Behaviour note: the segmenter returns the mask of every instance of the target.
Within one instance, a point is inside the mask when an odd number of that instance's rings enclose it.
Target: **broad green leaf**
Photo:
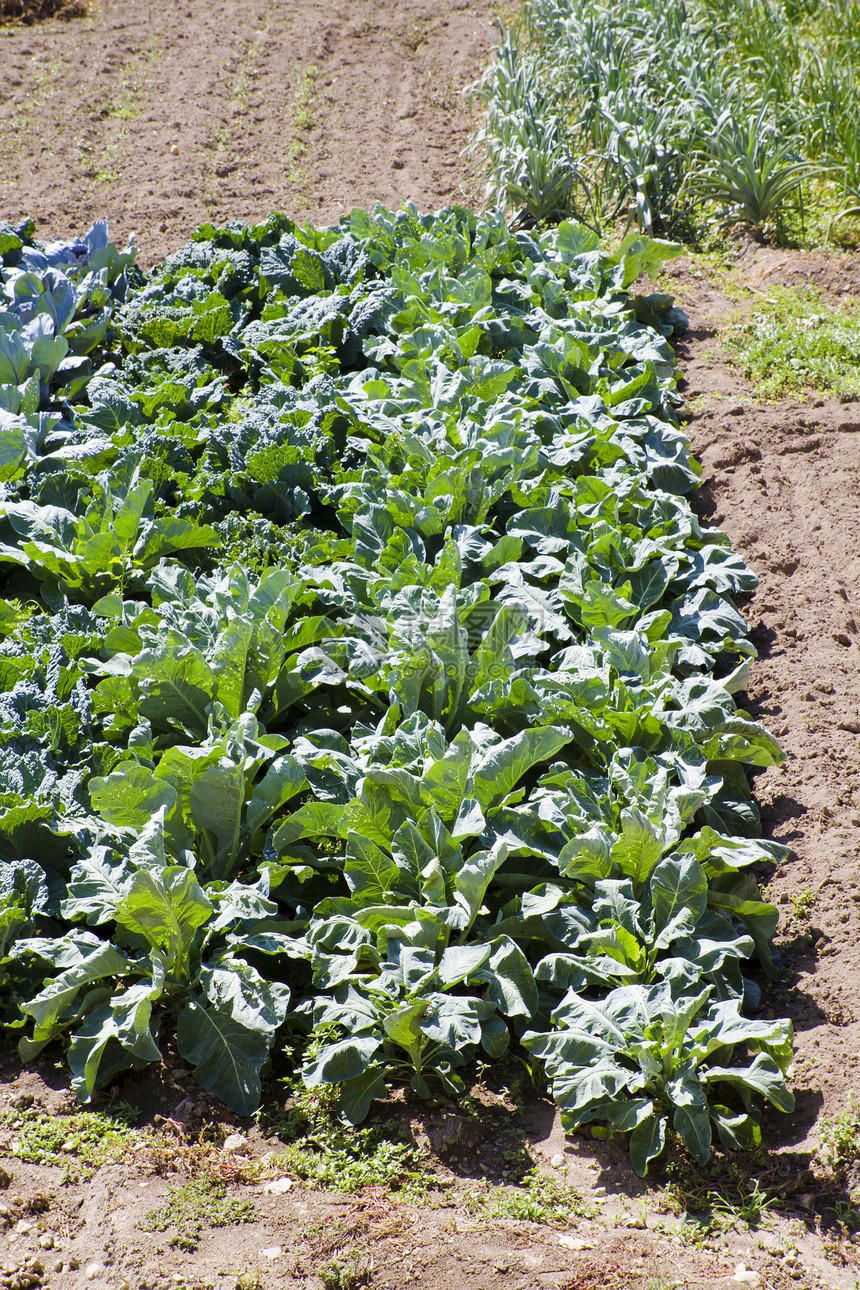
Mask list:
[[[558,253],[563,262],[569,263],[576,262],[579,258],[597,250],[600,245],[600,239],[594,231],[570,220],[564,220],[558,226],[555,232]]]
[[[352,892],[357,895],[370,894],[378,901],[401,887],[401,876],[395,861],[374,843],[363,838],[353,830],[347,834],[347,844],[345,854],[344,874]],[[405,877],[408,883],[409,875]]]
[[[482,850],[471,855],[453,877],[454,899],[464,912],[466,920],[464,931],[469,929],[477,916],[489,884],[497,870],[504,862],[508,854],[508,847],[501,841],[488,850]]]
[[[588,629],[605,625],[616,627],[635,613],[637,607],[629,598],[629,583],[625,583],[623,588],[619,591],[598,580],[592,580],[586,585],[579,607],[582,622]],[[628,595],[623,594],[627,590]]]
[[[485,812],[508,796],[532,768],[548,761],[570,742],[570,733],[564,729],[552,727],[541,727],[524,731],[520,734],[505,740],[482,755],[473,764],[473,794]]]
[[[409,1053],[411,1058],[417,1065],[418,1055],[423,1045],[420,1023],[426,1011],[426,1004],[422,1002],[401,1007],[383,1018],[383,1025],[386,1035]]]
[[[662,559],[653,559],[639,569],[628,571],[627,582],[629,586],[628,598],[636,604],[641,611],[646,611],[661,600],[669,584],[670,576]]]
[[[113,518],[112,526],[124,549],[129,549],[136,540],[145,506],[153,486],[151,480],[146,480],[127,493]]]
[[[446,986],[453,986],[474,978],[476,971],[488,961],[492,952],[491,944],[451,945],[443,953],[438,965],[438,977]]]
[[[455,842],[461,842],[470,837],[480,836],[486,826],[486,819],[477,801],[473,798],[465,798],[461,804],[457,817],[450,826],[451,836]]]
[[[569,877],[594,880],[608,878],[612,870],[613,857],[611,836],[606,828],[595,825],[564,845],[558,860],[560,872]]]
[[[211,835],[210,850],[206,867],[210,878],[219,880],[229,877],[235,870],[243,840],[242,813],[246,787],[244,769],[223,756],[216,764],[209,765],[190,785],[189,808],[194,824],[199,832]]]
[[[422,894],[429,902],[441,905],[447,902],[445,875],[438,854],[438,847],[432,846],[421,830],[408,819],[395,833],[391,846],[392,857],[402,874],[418,880]]]
[[[788,1112],[794,1110],[795,1100],[793,1095],[785,1086],[785,1077],[776,1062],[769,1055],[759,1053],[750,1067],[723,1067],[711,1066],[701,1071],[701,1079],[705,1084],[725,1083],[735,1087],[742,1094],[752,1092],[758,1092],[780,1110]]]
[[[631,1159],[634,1169],[640,1177],[646,1176],[650,1163],[658,1157],[664,1149],[666,1137],[666,1116],[658,1113],[652,1108],[651,1114],[637,1124],[632,1133],[629,1146]]]
[[[272,1035],[284,1021],[290,997],[289,987],[282,983],[265,981],[255,969],[245,962],[226,956],[219,959],[216,965],[203,967],[200,974],[200,983],[208,1001],[219,1013],[231,1016],[233,1020],[250,1030]]]
[[[254,634],[252,624],[244,618],[236,617],[231,620],[220,634],[214,654],[210,659],[210,665],[218,680],[218,698],[232,718],[238,718],[245,709],[247,680],[249,669],[249,654]]]
[[[488,962],[474,971],[472,977],[487,982],[488,996],[505,1016],[532,1019],[538,1010],[538,992],[530,966],[521,949],[510,938],[502,937],[491,944],[491,951]]]
[[[291,755],[278,757],[271,763],[262,779],[256,784],[247,808],[246,825],[250,838],[277,812],[289,801],[308,787],[303,769],[297,759]]]
[[[153,777],[152,770],[135,761],[125,761],[107,777],[91,779],[88,786],[93,808],[107,822],[121,829],[137,831],[164,807],[170,814],[177,804],[177,793],[171,785]]]
[[[644,938],[644,930],[641,923],[641,903],[634,898],[633,886],[629,879],[623,880],[601,880],[595,884],[595,894],[592,908],[595,915],[601,922],[609,922],[614,928],[624,930],[637,941]]]
[[[115,918],[117,909],[133,881],[135,870],[133,864],[104,848],[94,848],[90,855],[83,858],[74,868],[68,887],[68,895],[62,906],[64,918],[75,920],[84,917],[89,925],[99,925]]]
[[[259,1030],[251,1030],[212,1007],[205,1007],[193,1000],[188,1000],[177,1021],[177,1047],[181,1056],[195,1067],[195,1076],[202,1087],[216,1096],[238,1115],[251,1115],[257,1109],[261,1090],[259,1072],[268,1056],[269,1035]]]
[[[660,239],[645,236],[634,230],[626,235],[615,254],[623,270],[622,286],[626,290],[642,273],[647,273],[651,281],[655,281],[664,262],[683,254],[683,246]]]
[[[446,1050],[446,1059],[456,1065],[462,1065],[470,1058],[482,1039],[482,1022],[495,1011],[492,1003],[475,997],[436,993],[432,993],[427,996],[419,1023],[422,1034],[433,1045],[439,1045]],[[433,1059],[434,1054],[432,1046],[429,1050],[429,1059]]]
[[[192,871],[181,866],[170,866],[159,871],[138,870],[127,893],[117,909],[115,917],[119,925],[139,934],[154,948],[161,949],[170,957],[172,971],[181,977],[188,970],[188,956],[196,932],[208,919],[214,908],[196,880]]]
[[[312,1087],[324,1082],[331,1083],[342,1083],[356,1078],[364,1073],[381,1043],[381,1035],[372,1033],[355,1035],[325,1045],[312,1060],[302,1068],[302,1078],[307,1085]]]
[[[449,824],[458,817],[462,803],[469,790],[472,762],[475,755],[475,748],[469,735],[464,731],[454,739],[443,757],[431,763],[424,771],[421,781],[421,788],[428,802],[433,805],[441,819]]]
[[[360,1123],[368,1113],[374,1099],[385,1100],[387,1091],[383,1068],[376,1064],[369,1067],[358,1076],[341,1081],[339,1095],[339,1106],[344,1116],[353,1125]]]
[[[139,689],[139,714],[150,721],[154,730],[165,731],[179,730],[199,739],[206,735],[208,726],[208,708],[217,694],[217,681],[203,655],[196,649],[177,650],[166,647],[141,651],[133,660],[132,671]]]
[[[573,1127],[595,1118],[603,1118],[599,1112],[606,1106],[614,1104],[630,1081],[631,1073],[611,1059],[601,1058],[586,1066],[560,1064],[553,1078],[553,1096],[565,1116],[565,1122]]]
[[[707,879],[701,865],[691,856],[676,857],[670,856],[658,864],[652,873],[650,885],[654,924],[658,947],[662,947],[661,936],[666,928],[673,927],[672,939],[686,932],[691,932],[705,910],[707,898]],[[689,910],[688,926],[684,927],[674,921]]]
[[[481,1021],[481,1045],[491,1058],[497,1060],[504,1056],[510,1045],[510,1032],[503,1018],[496,1013]]]
[[[145,526],[134,552],[135,560],[145,568],[150,568],[165,556],[177,552],[200,548],[217,549],[222,545],[222,538],[216,529],[208,525],[199,525],[189,520],[171,516],[159,519]]]
[[[620,835],[611,850],[612,861],[632,880],[635,888],[647,880],[661,859],[664,843],[662,831],[656,826],[637,808],[631,807],[622,812],[622,827]]]
[[[290,814],[276,830],[272,840],[272,844],[276,853],[283,851],[300,839],[319,836],[328,837],[336,837],[340,835],[342,821],[345,814],[345,807],[331,802],[309,802]]]
[[[707,1104],[702,1096],[701,1101],[691,1101],[684,1105],[676,1106],[673,1115],[673,1127],[683,1140],[691,1155],[702,1164],[706,1164],[710,1156],[712,1133]]]
[[[749,1150],[761,1144],[762,1137],[760,1128],[752,1116],[743,1111],[739,1113],[717,1104],[711,1104],[710,1111],[712,1123],[716,1126],[722,1145],[728,1150]]]
[[[76,961],[48,983],[35,997],[21,1005],[22,1012],[34,1019],[33,1043],[41,1047],[52,1038],[63,1023],[75,1019],[74,1009],[83,989],[128,972],[130,963],[125,955],[109,943],[95,942],[84,956],[75,955]],[[34,1056],[32,1045],[29,1050],[29,1057]]]
[[[758,887],[752,875],[728,871],[718,874],[710,880],[707,899],[709,907],[733,916],[742,922],[755,943],[756,951],[763,968],[769,977],[776,978],[779,974],[779,968],[774,961],[772,941],[778,921],[778,909],[771,904],[761,901]]]
[[[72,1072],[72,1086],[80,1101],[86,1102],[90,1100],[96,1087],[108,1081],[116,1072],[129,1066],[137,1067],[162,1058],[150,1028],[153,1002],[161,994],[161,981],[145,981],[129,987],[122,995],[89,1013],[77,1031],[69,1049],[69,1065]]]
[[[13,479],[20,469],[28,455],[28,445],[26,431],[26,423],[16,417],[9,416],[0,409],[0,483]]]

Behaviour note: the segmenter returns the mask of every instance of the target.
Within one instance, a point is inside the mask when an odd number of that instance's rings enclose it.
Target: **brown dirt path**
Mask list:
[[[798,1104],[792,1125],[774,1126],[786,1143],[814,1147],[816,1118],[838,1115],[860,1091],[860,590],[860,527],[857,504],[860,487],[860,404],[818,398],[761,404],[750,384],[728,363],[718,335],[729,317],[755,310],[762,294],[774,286],[813,282],[828,298],[860,293],[859,256],[781,251],[744,246],[733,270],[743,298],[730,300],[716,281],[695,281],[683,260],[671,267],[671,276],[692,323],[678,347],[684,393],[693,411],[688,431],[702,464],[704,485],[696,504],[707,523],[722,528],[761,580],[745,609],[760,656],[753,669],[748,709],[780,738],[788,760],[756,776],[754,790],[761,808],[763,832],[792,848],[790,857],[770,878],[769,892],[783,912],[777,940],[795,983],[789,991],[772,992],[772,1006],[793,1019],[797,1033],[795,1072]]]
[[[321,224],[333,223],[346,209],[412,198],[421,209],[433,209],[453,200],[465,168],[460,158],[469,130],[458,92],[479,73],[491,44],[494,0],[232,0],[91,0],[86,19],[0,30],[0,213],[13,217],[29,212],[50,237],[77,232],[95,215],[108,218],[115,241],[139,231],[145,266],[182,244],[196,225],[208,219],[256,221],[276,208]]]

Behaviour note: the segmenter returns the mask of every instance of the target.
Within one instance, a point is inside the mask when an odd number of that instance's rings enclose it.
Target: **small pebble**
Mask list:
[[[593,1248],[593,1245],[581,1239],[564,1234],[558,1237],[558,1243],[565,1248],[572,1250],[579,1251]]]
[[[274,1246],[265,1248],[260,1251],[262,1257],[271,1260],[275,1260],[281,1258],[283,1254],[283,1250],[281,1246]]]
[[[54,1238],[52,1234],[48,1232],[41,1234],[39,1241],[39,1245],[46,1250],[50,1250],[54,1245]]]
[[[179,146],[175,143],[170,146],[170,150],[171,155],[176,156],[179,154]]]
[[[561,1153],[555,1153],[551,1158],[550,1162],[552,1166],[557,1168],[562,1167],[565,1163],[565,1156]]]
[[[268,1193],[277,1195],[283,1194],[291,1189],[293,1185],[293,1180],[283,1177],[274,1180],[266,1184],[264,1190]]]
[[[86,1266],[84,1273],[87,1280],[95,1280],[101,1273],[105,1271],[104,1265],[98,1262],[94,1262]]]

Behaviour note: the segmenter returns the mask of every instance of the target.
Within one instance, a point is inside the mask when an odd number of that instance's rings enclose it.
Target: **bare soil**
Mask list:
[[[91,0],[86,18],[0,32],[0,209],[30,214],[52,238],[68,235],[96,217],[108,218],[115,241],[139,231],[144,267],[177,249],[204,220],[256,222],[278,209],[325,226],[352,208],[411,199],[422,209],[434,209],[454,199],[465,174],[460,154],[469,129],[459,91],[479,73],[491,44],[493,0],[293,0],[288,4],[271,0]]]
[[[353,1267],[354,1282],[380,1287],[589,1290],[672,1285],[708,1290],[742,1285],[853,1290],[860,1276],[860,1251],[833,1221],[851,1178],[829,1176],[815,1154],[822,1118],[833,1120],[860,1090],[860,962],[858,958],[860,819],[860,530],[857,519],[860,405],[815,399],[764,405],[726,358],[719,331],[736,310],[751,309],[773,285],[812,282],[829,298],[860,294],[858,256],[794,252],[742,243],[735,260],[745,299],[688,260],[673,262],[666,277],[691,321],[678,348],[693,444],[705,467],[697,505],[704,521],[724,529],[761,579],[745,608],[759,652],[747,706],[781,738],[788,760],[755,778],[765,834],[790,846],[790,860],[762,878],[784,913],[777,939],[787,968],[786,982],[765,991],[764,1011],[793,1017],[798,1032],[795,1115],[766,1118],[767,1152],[753,1168],[774,1201],[757,1229],[738,1224],[695,1244],[681,1234],[667,1194],[636,1180],[620,1147],[581,1136],[566,1140],[550,1105],[536,1098],[510,1117],[488,1098],[476,1117],[418,1108],[403,1121],[443,1188],[419,1206],[373,1189],[352,1197],[313,1191],[296,1182],[273,1193],[244,1164],[278,1148],[251,1124],[229,1125],[216,1106],[201,1101],[181,1070],[124,1081],[120,1096],[140,1106],[157,1136],[83,1183],[65,1183],[59,1167],[21,1163],[11,1129],[0,1130],[0,1161],[13,1177],[0,1198],[0,1285],[24,1284],[2,1268],[40,1255],[45,1285],[98,1290],[171,1286],[320,1287],[331,1258]],[[0,217],[34,216],[44,237],[67,236],[106,216],[118,242],[137,229],[145,267],[180,245],[201,220],[257,220],[276,208],[326,224],[351,207],[413,199],[421,210],[476,198],[462,155],[470,124],[459,90],[478,74],[492,42],[493,0],[153,0],[93,0],[85,18],[0,29]],[[197,1252],[183,1252],[137,1225],[176,1181],[168,1162],[182,1164],[198,1127],[187,1110],[194,1097],[197,1117],[248,1136],[239,1153],[218,1148],[208,1164],[254,1207],[252,1222],[203,1230]],[[513,1134],[526,1157],[577,1191],[582,1200],[563,1227],[493,1216],[492,1198],[505,1173],[503,1145]],[[10,1056],[0,1070],[0,1111],[24,1095],[53,1116],[69,1112],[69,1100],[50,1062],[24,1072]]]
[[[758,576],[760,585],[744,607],[760,657],[754,668],[747,709],[779,737],[788,759],[754,778],[764,834],[791,847],[790,859],[769,876],[769,893],[785,912],[778,937],[787,969],[796,976],[791,990],[774,996],[773,1007],[787,1010],[797,1029],[798,1108],[792,1129],[777,1129],[783,1140],[808,1148],[814,1143],[813,1125],[820,1113],[830,1117],[860,1091],[860,963],[857,952],[860,917],[860,674],[858,654],[860,551],[856,501],[860,479],[860,404],[819,398],[761,405],[752,386],[728,365],[718,335],[727,318],[758,307],[757,294],[776,285],[815,284],[831,301],[845,294],[860,295],[860,266],[855,253],[789,252],[745,244],[737,258],[734,278],[755,293],[732,301],[712,282],[692,278],[685,260],[669,266],[691,326],[676,348],[692,415],[687,429],[703,466],[703,486],[695,503],[705,521],[724,530]],[[797,916],[806,898],[812,917]]]

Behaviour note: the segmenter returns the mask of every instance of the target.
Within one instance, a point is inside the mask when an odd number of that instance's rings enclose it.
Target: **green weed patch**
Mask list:
[[[735,362],[765,398],[778,398],[788,394],[816,392],[833,395],[860,396],[860,310],[851,303],[828,304],[812,289],[777,288],[770,292],[768,302],[745,323],[732,329],[726,337],[726,344]]]
[[[119,1103],[109,1111],[93,1112],[83,1111],[58,1117],[36,1107],[0,1112],[0,1126],[10,1135],[5,1154],[22,1162],[62,1167],[66,1180],[79,1181],[89,1177],[104,1164],[123,1159],[127,1155],[129,1147],[139,1141],[139,1135],[132,1127],[139,1115],[132,1107]]]
[[[228,1196],[225,1184],[204,1180],[196,1180],[170,1189],[164,1205],[148,1213],[140,1223],[141,1230],[163,1232],[175,1229],[169,1240],[171,1246],[186,1251],[194,1251],[199,1244],[203,1228],[219,1227],[253,1221],[253,1203]]]

